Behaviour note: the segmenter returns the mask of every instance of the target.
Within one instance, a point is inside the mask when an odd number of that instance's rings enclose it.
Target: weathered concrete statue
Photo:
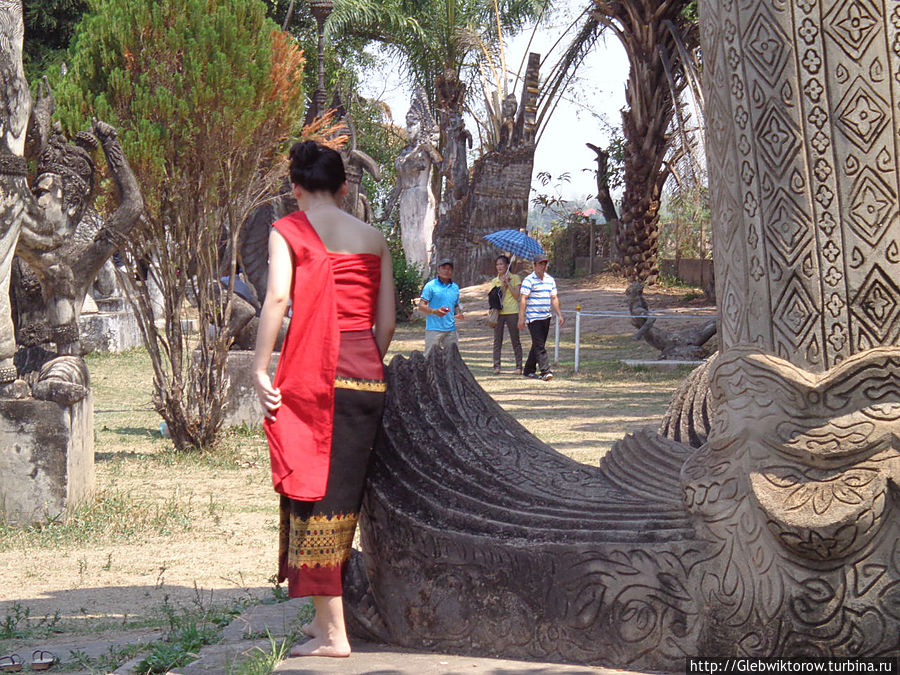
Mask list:
[[[709,398],[679,398],[680,415],[708,406],[689,426],[671,422],[683,443],[646,432],[624,438],[593,468],[568,460],[530,436],[480,389],[453,350],[393,361],[383,436],[376,450],[361,520],[362,554],[354,560],[345,591],[355,632],[410,646],[662,670],[682,669],[684,656],[900,656],[900,284],[900,164],[897,153],[900,4],[857,0],[708,0],[700,4],[720,322],[720,353],[708,372]]]
[[[58,126],[54,128],[39,155],[37,176],[33,185],[34,199],[29,201],[17,253],[32,269],[40,281],[46,303],[52,339],[59,354],[81,355],[77,321],[86,294],[109,257],[124,243],[124,236],[136,223],[142,211],[142,200],[136,180],[126,160],[114,128],[94,119],[93,134],[78,132],[75,144],[69,143]],[[93,232],[78,229],[93,193],[95,168],[90,152],[96,148],[97,138],[104,151],[120,200],[119,208],[108,217],[100,228]]]
[[[21,2],[5,0],[0,3],[0,35],[4,43],[0,53],[0,96],[4,97],[4,105],[0,107],[0,384],[15,381],[17,373],[13,361],[16,348],[9,301],[9,286],[12,262],[22,225],[25,205],[31,201],[31,193],[26,180],[28,169],[24,156],[26,134],[31,108],[31,98],[22,65],[23,24]]]
[[[102,142],[122,205],[91,237],[76,237],[76,228],[89,198],[94,169],[88,149],[92,142],[84,135],[79,146],[69,145],[58,130],[51,135],[49,119],[54,107],[48,89],[41,85],[34,109],[22,67],[23,21],[20,0],[0,0],[0,183],[0,393],[0,516],[5,522],[26,524],[63,515],[91,494],[94,486],[93,439],[93,408],[86,367],[79,354],[76,318],[86,291],[105,261],[140,215],[142,200],[111,126],[95,121],[92,129]],[[13,359],[16,348],[9,304],[9,286],[13,256],[17,252],[28,261],[41,286],[59,356],[44,364],[32,389],[18,375]],[[28,168],[25,154],[37,158],[40,172],[30,189],[26,179]]]
[[[3,235],[0,256],[0,382],[10,382],[18,375],[12,361],[15,345],[8,299],[12,260],[15,252],[27,262],[40,284],[51,330],[50,339],[55,343],[59,355],[80,355],[77,319],[85,294],[102,267],[140,216],[143,200],[112,126],[96,120],[93,124],[94,135],[79,132],[75,145],[69,144],[58,127],[51,131],[50,118],[54,110],[54,101],[45,80],[39,85],[38,98],[33,107],[21,64],[22,25],[21,2],[0,2],[0,24],[5,44],[0,53],[0,79],[5,85],[4,94],[6,101],[0,123],[4,132],[0,171],[3,193],[0,207]],[[90,154],[97,144],[97,137],[103,147],[120,199],[120,206],[91,237],[76,237],[76,228],[89,204],[93,188],[95,167]],[[25,153],[38,159],[38,174],[30,190],[25,180],[27,167]]]
[[[397,183],[390,197],[385,212],[388,216],[399,198],[401,238],[407,260],[423,267],[427,267],[432,243],[432,233],[436,220],[436,202],[431,185],[432,169],[441,165],[442,158],[436,147],[436,124],[432,116],[424,90],[420,88],[414,92],[406,118],[407,144],[396,158]]]
[[[516,114],[518,107],[518,102],[514,94],[509,94],[503,99],[501,110],[501,118],[499,138],[496,149],[503,150],[513,145],[516,141],[515,135],[516,119]]]
[[[464,92],[464,84],[454,88],[448,78],[438,78],[439,101],[444,108],[441,113],[449,122],[441,172],[445,177],[445,187],[434,232],[435,256],[439,258],[449,257],[456,261],[455,280],[462,285],[477,283],[493,276],[496,248],[482,239],[483,235],[502,229],[520,229],[526,225],[535,147],[535,136],[540,57],[532,52],[529,58],[519,105],[513,95],[507,96],[502,103],[499,127],[485,154],[473,162],[472,171],[467,170],[465,154],[472,137],[464,128],[459,102]]]

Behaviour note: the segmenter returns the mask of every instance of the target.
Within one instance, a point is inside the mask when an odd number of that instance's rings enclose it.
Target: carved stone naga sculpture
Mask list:
[[[0,374],[0,384],[14,381],[17,375],[13,360],[15,345],[8,293],[13,253],[19,254],[29,265],[41,283],[54,343],[60,356],[80,357],[77,317],[86,292],[101,268],[140,217],[143,205],[137,184],[112,127],[94,119],[92,135],[79,132],[76,145],[69,144],[58,127],[51,130],[49,121],[55,105],[46,83],[42,83],[32,116],[32,100],[22,71],[21,56],[23,33],[21,1],[0,0],[0,85],[3,89],[4,105],[0,107],[0,190]],[[73,236],[90,200],[95,169],[89,150],[96,147],[97,137],[103,148],[120,200],[120,206],[88,240]],[[87,383],[78,381],[85,370],[62,359],[56,369],[49,363],[40,377],[45,380],[72,381],[80,387]],[[26,152],[37,156],[39,173],[30,190],[27,184]]]
[[[712,204],[719,286],[719,356],[694,382],[710,384],[704,398],[680,393],[674,413],[693,415],[690,425],[668,418],[665,426],[684,443],[643,431],[617,442],[598,467],[579,465],[534,439],[479,388],[454,350],[395,359],[391,366],[383,435],[376,448],[361,521],[362,553],[352,560],[345,592],[353,632],[403,645],[655,670],[681,669],[684,656],[898,656],[900,649],[900,318],[900,170],[895,141],[900,125],[895,84],[900,74],[900,4],[865,0],[708,0],[701,5]]]

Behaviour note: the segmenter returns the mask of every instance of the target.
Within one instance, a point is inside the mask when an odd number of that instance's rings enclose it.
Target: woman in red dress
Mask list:
[[[267,291],[260,319],[254,366],[256,390],[267,416],[263,424],[269,441],[274,487],[281,496],[281,522],[279,554],[279,580],[287,580],[290,597],[313,596],[316,618],[301,629],[312,639],[293,648],[290,655],[347,656],[351,653],[344,623],[341,576],[349,557],[363,491],[367,464],[381,418],[385,387],[382,361],[395,327],[394,291],[390,253],[382,233],[340,209],[347,187],[342,159],[336,151],[309,141],[295,144],[290,150],[290,181],[300,210],[275,222],[270,235]],[[292,320],[280,354],[274,381],[270,381],[267,369],[279,329],[289,306]]]

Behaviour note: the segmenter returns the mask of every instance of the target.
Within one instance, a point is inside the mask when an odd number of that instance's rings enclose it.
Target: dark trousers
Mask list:
[[[504,327],[508,328],[509,334],[513,349],[517,369],[522,369],[522,350],[518,325],[518,314],[499,314],[498,321],[494,329],[493,352],[493,364],[494,368],[500,368],[501,360],[501,354],[503,339]]]
[[[524,368],[523,374],[528,375],[536,372],[536,366],[539,366],[542,374],[550,372],[550,367],[549,358],[546,351],[545,346],[550,327],[551,318],[535,320],[527,324],[529,331],[531,335],[532,343]]]

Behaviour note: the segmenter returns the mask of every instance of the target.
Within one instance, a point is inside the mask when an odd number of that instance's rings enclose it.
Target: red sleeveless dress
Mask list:
[[[291,324],[284,342],[274,383],[282,391],[282,403],[274,422],[266,423],[275,488],[282,495],[279,558],[279,581],[288,580],[289,596],[342,595],[341,575],[349,557],[363,491],[368,460],[381,419],[385,388],[383,366],[372,331],[380,281],[381,257],[371,254],[340,254],[328,252],[302,212],[296,212],[274,224],[289,244],[294,262]]]

